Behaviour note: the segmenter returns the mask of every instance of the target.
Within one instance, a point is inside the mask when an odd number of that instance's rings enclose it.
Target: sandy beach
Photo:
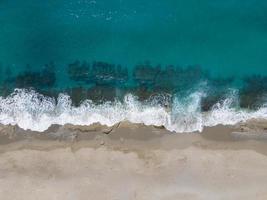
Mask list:
[[[207,128],[201,133],[191,133],[187,134],[171,133],[160,127],[152,127],[122,123],[110,128],[98,125],[88,126],[75,126],[69,125],[52,127],[44,133],[25,131],[17,127],[7,126],[1,126],[0,147],[0,199],[10,200],[18,199],[37,200],[57,199],[72,200],[76,199],[113,200],[154,200],[201,199],[205,200],[232,199],[263,200],[267,199],[267,130],[267,122],[251,122],[244,124],[240,124],[234,127],[218,126],[211,128]]]
[[[0,0],[0,191],[0,200],[267,200],[267,0],[89,0]]]

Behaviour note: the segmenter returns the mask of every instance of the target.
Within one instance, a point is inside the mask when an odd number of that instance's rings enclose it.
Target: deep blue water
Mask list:
[[[10,94],[17,88],[32,89],[42,94],[56,98],[61,93],[66,93],[70,95],[74,105],[78,106],[86,99],[90,99],[97,103],[118,100],[122,101],[127,94],[132,94],[142,101],[150,101],[156,96],[163,95],[164,99],[156,102],[165,106],[176,105],[178,99],[185,104],[194,92],[201,92],[200,109],[204,111],[213,109],[215,105],[234,95],[236,99],[233,104],[234,108],[251,109],[258,109],[264,106],[266,102],[267,84],[267,1],[263,0],[160,0],[156,1],[130,0],[51,0],[42,1],[30,0],[25,1],[11,0],[0,0],[0,42],[1,94],[3,98]]]

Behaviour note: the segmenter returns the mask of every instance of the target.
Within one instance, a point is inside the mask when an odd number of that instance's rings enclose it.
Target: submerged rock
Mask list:
[[[138,83],[139,87],[141,85],[145,87],[154,87],[155,82],[157,77],[161,71],[161,66],[159,65],[155,67],[151,66],[149,62],[145,62],[144,64],[140,64],[136,65],[134,69],[133,76],[134,80]]]
[[[108,83],[110,84],[115,83],[116,76],[116,72],[115,65],[103,62],[94,62],[92,66],[92,70],[93,78],[94,78],[97,85],[107,84]]]
[[[55,66],[53,62],[49,62],[51,63],[45,65],[40,75],[41,80],[40,80],[42,87],[50,88],[54,86],[56,81]]]
[[[83,101],[87,99],[88,98],[87,93],[87,89],[82,87],[73,87],[75,88],[71,88],[64,91],[71,97],[72,102],[74,105],[75,106],[79,106],[82,102]]]
[[[96,85],[117,85],[125,83],[128,81],[128,72],[127,68],[122,68],[121,64],[117,66],[113,64],[111,64],[104,62],[94,62],[92,66],[92,72],[91,70],[92,75],[92,79],[93,79]]]
[[[257,108],[261,106],[262,106],[263,103],[266,103],[267,95],[267,76],[255,75],[253,76],[247,77],[243,79],[243,88],[241,89],[240,96],[240,103],[241,107],[248,108]]]
[[[69,65],[68,66],[68,74],[71,80],[78,82],[82,82],[87,84],[102,85],[114,85],[119,86],[127,82],[129,77],[128,76],[128,69],[124,68],[120,65],[116,65],[105,62],[101,62],[99,61],[93,62],[91,66],[86,62],[81,63],[80,61],[75,61],[75,62]]]
[[[79,82],[83,82],[88,81],[89,74],[90,70],[90,65],[85,62],[81,63],[80,61],[75,61],[75,62],[68,65],[68,74],[71,80],[77,81]]]
[[[41,80],[41,76],[39,72],[35,72],[27,71],[20,74],[16,77],[16,87],[19,88],[27,88],[31,87],[35,88],[39,88],[43,85],[42,84],[40,80]]]
[[[180,67],[175,67],[172,65],[168,65],[165,69],[160,71],[160,72],[156,78],[155,83],[155,91],[160,91],[172,93],[178,93],[183,92],[187,90],[193,89],[195,85],[200,83],[200,82],[206,78],[206,74],[205,73],[201,68],[200,66],[190,66],[184,69]]]
[[[128,81],[129,78],[128,69],[124,67],[124,68],[120,65],[118,65],[116,69],[116,83],[117,85],[124,84]]]
[[[112,101],[115,99],[116,95],[116,89],[114,87],[106,86],[96,86],[87,90],[87,95],[89,99],[94,101],[95,102]]]
[[[179,84],[181,84],[177,81],[178,77],[179,72],[180,74],[180,69],[175,67],[171,65],[168,66],[164,69],[166,70],[162,70],[157,77],[155,83],[155,89],[156,91],[173,92],[178,88],[180,87]]]
[[[49,88],[50,88],[54,86],[56,81],[55,68],[53,63],[51,63],[46,65],[45,65],[42,71],[40,72],[36,71],[32,71],[30,66],[28,64],[26,71],[23,72],[17,75],[15,79],[15,87],[20,88],[30,88],[30,87],[38,89]]]

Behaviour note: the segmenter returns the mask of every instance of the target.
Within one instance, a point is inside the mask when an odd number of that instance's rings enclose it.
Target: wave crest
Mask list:
[[[119,122],[126,121],[133,123],[142,123],[146,125],[163,126],[170,131],[175,132],[188,132],[201,131],[206,126],[214,126],[219,124],[228,125],[233,125],[237,123],[246,121],[253,118],[267,119],[267,107],[263,106],[259,109],[255,111],[243,110],[239,109],[236,105],[238,101],[238,96],[236,92],[230,93],[227,98],[222,101],[215,104],[209,112],[201,112],[201,101],[204,94],[200,92],[195,92],[185,97],[180,97],[156,96],[145,102],[138,101],[138,98],[130,94],[126,95],[123,101],[107,102],[100,104],[96,104],[90,100],[86,100],[77,107],[73,106],[71,98],[65,94],[59,94],[57,99],[45,96],[32,90],[16,89],[12,94],[5,98],[0,96],[0,123],[7,125],[7,124],[16,125],[26,130],[29,129],[35,131],[44,131],[54,124],[62,125],[66,124],[81,125],[91,125],[98,122],[102,125],[112,126]],[[169,104],[170,98],[173,101]]]

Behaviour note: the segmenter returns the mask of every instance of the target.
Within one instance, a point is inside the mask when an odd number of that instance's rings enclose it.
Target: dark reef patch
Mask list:
[[[267,76],[255,75],[251,75],[253,76],[245,77],[243,80],[244,83],[240,93],[240,99],[241,99],[240,103],[241,107],[256,108],[260,107],[263,103],[266,103],[267,95]]]
[[[18,88],[29,88],[31,87],[39,89],[47,88],[51,88],[55,85],[56,79],[55,71],[55,67],[53,63],[49,63],[51,64],[46,64],[40,72],[31,71],[31,68],[28,64],[26,71],[23,72],[19,74],[15,77],[15,87]]]
[[[163,65],[153,65],[148,61],[140,63],[135,66],[130,70],[126,66],[100,61],[89,62],[77,60],[66,66],[66,73],[59,71],[57,66],[52,62],[43,66],[39,71],[35,71],[28,65],[23,70],[16,74],[12,73],[10,66],[2,71],[1,95],[6,96],[12,92],[15,88],[20,88],[33,89],[45,95],[57,98],[58,94],[63,92],[70,96],[74,105],[77,106],[86,99],[90,99],[96,103],[100,103],[106,101],[122,100],[126,94],[130,93],[138,97],[140,101],[146,101],[157,95],[162,95],[170,97],[179,96],[184,96],[195,91],[201,91],[205,93],[202,98],[201,103],[201,110],[206,111],[211,110],[216,103],[224,101],[229,95],[233,89],[239,91],[239,95],[240,105],[234,105],[244,108],[256,109],[266,102],[267,86],[267,77],[259,75],[247,76],[241,80],[234,77],[214,77],[206,70],[200,66],[194,65],[184,67],[171,65],[161,66]],[[64,77],[64,82],[60,81]]]

